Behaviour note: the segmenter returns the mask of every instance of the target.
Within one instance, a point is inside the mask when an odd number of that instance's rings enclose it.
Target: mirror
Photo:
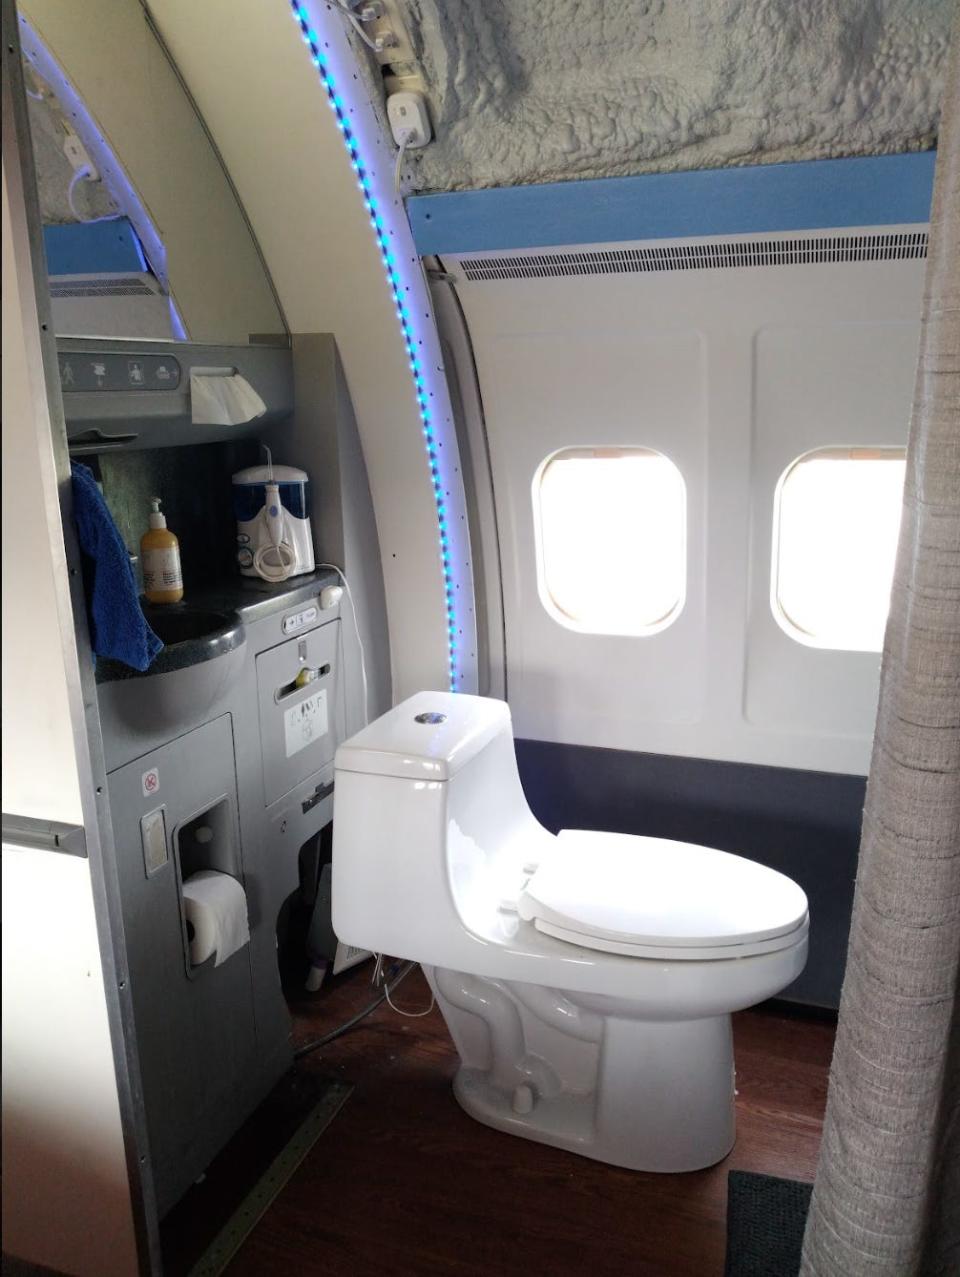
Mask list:
[[[18,0],[20,35],[55,329],[58,335],[164,339],[223,344],[286,340],[286,328],[268,274],[241,205],[196,107],[141,0]]]

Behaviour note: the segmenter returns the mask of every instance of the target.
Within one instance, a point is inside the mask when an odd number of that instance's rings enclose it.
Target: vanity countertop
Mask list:
[[[340,583],[337,573],[326,569],[297,576],[281,583],[269,583],[259,578],[237,577],[231,580],[191,590],[176,607],[236,612],[244,622],[256,621],[317,596],[324,587]]]
[[[336,572],[322,569],[279,583],[270,583],[257,578],[242,577],[190,590],[180,602],[169,604],[151,604],[141,598],[144,614],[157,630],[182,631],[185,637],[169,640],[148,670],[140,672],[114,660],[97,658],[96,681],[100,684],[170,672],[205,663],[241,646],[244,641],[244,626],[317,598],[322,588],[340,582]],[[190,624],[208,618],[210,627],[207,632],[193,633]]]

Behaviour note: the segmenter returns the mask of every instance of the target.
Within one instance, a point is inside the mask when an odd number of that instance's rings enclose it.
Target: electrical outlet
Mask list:
[[[408,10],[409,0],[357,0],[360,11],[377,10],[379,15],[366,23],[368,33],[378,46],[374,56],[382,67],[395,68],[397,64],[413,64],[416,57],[406,25],[410,18]]]
[[[65,136],[63,144],[63,151],[75,173],[84,172],[89,181],[98,181],[100,176],[98,171],[86,148],[80,138],[74,130],[65,125]]]
[[[401,91],[387,97],[387,113],[393,138],[398,146],[404,141],[407,150],[423,147],[431,141],[432,133],[426,102],[423,96],[415,92]]]

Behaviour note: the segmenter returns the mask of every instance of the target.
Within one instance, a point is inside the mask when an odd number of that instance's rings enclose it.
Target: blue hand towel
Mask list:
[[[139,604],[136,582],[127,549],[90,469],[75,462],[71,464],[74,512],[80,547],[87,560],[85,578],[92,645],[96,655],[111,658],[139,671],[146,670],[164,646],[148,624]]]

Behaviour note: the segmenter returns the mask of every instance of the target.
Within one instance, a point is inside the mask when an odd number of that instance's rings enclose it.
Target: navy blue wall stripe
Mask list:
[[[652,239],[777,232],[926,222],[929,217],[935,159],[933,151],[897,155],[812,161],[511,187],[410,197],[407,206],[416,246],[421,255],[514,249]]]
[[[101,273],[144,272],[148,270],[137,235],[128,219],[122,217],[93,222],[44,225],[43,234],[49,275],[75,275]]]

